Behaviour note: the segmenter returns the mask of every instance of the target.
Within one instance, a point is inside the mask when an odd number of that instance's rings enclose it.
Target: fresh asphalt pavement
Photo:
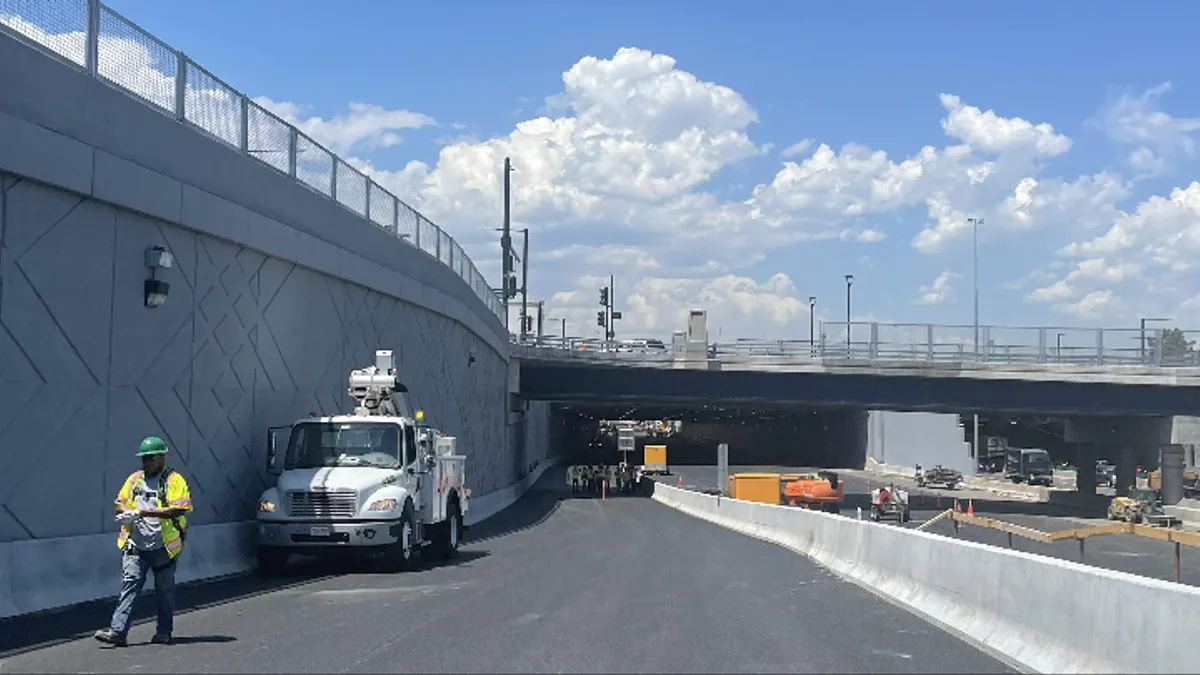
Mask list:
[[[1079,510],[1047,503],[1004,498],[991,491],[961,486],[955,490],[918,488],[912,480],[905,477],[874,475],[860,471],[836,470],[845,484],[845,501],[842,508],[842,515],[857,517],[857,506],[862,508],[864,518],[868,517],[871,488],[890,483],[910,491],[911,520],[904,527],[918,527],[944,510],[952,508],[956,497],[963,511],[967,510],[969,499],[976,515],[985,516],[1044,532],[1100,525],[1107,522],[1102,514],[1089,515]],[[1175,544],[1133,535],[1092,536],[1086,540],[1082,554],[1077,540],[1066,540],[1048,544],[1016,536],[1010,538],[1013,549],[1168,581],[1175,580]],[[1008,535],[1002,531],[963,524],[956,530],[951,519],[945,518],[924,528],[928,532],[1006,548],[1010,546]],[[685,487],[702,490],[716,487],[716,466],[672,466],[672,475],[657,479],[675,486],[681,477]],[[1200,586],[1200,549],[1180,546],[1180,584]],[[730,472],[775,472],[788,473],[813,471],[817,469],[775,466],[730,467]]]
[[[788,550],[685,515],[642,496],[573,496],[555,470],[514,506],[472,529],[458,559],[398,574],[363,568],[299,568],[287,582],[227,581],[186,588],[176,623],[176,645],[151,645],[153,600],[145,598],[128,647],[115,649],[96,642],[77,625],[91,612],[92,629],[103,626],[111,604],[0,626],[10,652],[0,654],[0,672],[223,672],[685,672],[708,673],[753,672],[993,673],[1013,671],[980,650]],[[18,634],[26,645],[11,644]]]

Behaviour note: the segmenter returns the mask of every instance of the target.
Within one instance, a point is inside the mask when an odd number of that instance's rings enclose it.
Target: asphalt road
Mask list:
[[[845,502],[842,508],[843,515],[857,517],[856,507],[862,506],[864,518],[868,516],[870,487],[889,482],[910,491],[911,520],[905,527],[916,527],[952,506],[957,496],[964,511],[970,498],[976,515],[987,516],[1044,532],[1099,525],[1108,522],[1102,517],[1088,517],[1079,511],[1045,503],[1003,498],[990,491],[961,487],[953,491],[929,488],[918,489],[913,481],[900,477],[870,476],[864,472],[838,471],[845,484]],[[1072,540],[1047,544],[1016,536],[1012,537],[1012,548],[1019,550],[1168,581],[1175,581],[1175,551],[1174,544],[1132,535],[1107,535],[1089,538],[1085,543],[1082,558],[1078,541]],[[996,546],[1009,547],[1009,536],[1001,531],[979,527],[962,526],[956,531],[952,521],[944,519],[927,527],[925,531]],[[674,475],[658,478],[674,486],[682,476],[685,487],[704,489],[716,486],[716,466],[684,466],[672,468]],[[1180,582],[1186,585],[1200,586],[1200,548],[1180,546]],[[730,473],[758,471],[793,473],[808,470],[792,467],[730,467]],[[940,509],[937,501],[939,494],[942,500]]]
[[[573,498],[554,471],[525,499],[472,531],[458,561],[400,574],[302,569],[289,586],[251,591],[246,580],[226,583],[229,597],[220,597],[221,582],[207,585],[210,598],[177,615],[175,646],[149,645],[154,623],[143,621],[133,629],[129,648],[111,648],[76,633],[59,643],[0,656],[0,672],[216,672],[658,672],[730,673],[747,672],[997,673],[1014,671],[974,647],[787,550],[687,516],[643,497]],[[12,641],[15,627],[26,642],[50,639],[82,619],[66,614],[59,619],[0,627]],[[100,628],[112,606],[79,611],[92,613]]]

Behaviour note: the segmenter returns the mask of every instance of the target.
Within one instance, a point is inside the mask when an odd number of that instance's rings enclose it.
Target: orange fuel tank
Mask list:
[[[836,472],[821,471],[814,474],[792,474],[781,476],[781,480],[784,484],[783,497],[787,504],[804,508],[817,509],[837,513],[844,498],[844,486]]]

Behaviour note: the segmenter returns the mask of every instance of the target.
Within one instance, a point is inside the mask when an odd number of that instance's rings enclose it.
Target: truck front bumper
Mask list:
[[[317,522],[258,521],[257,541],[260,546],[270,546],[296,548],[376,547],[389,545],[398,541],[400,534],[400,519],[389,520]]]

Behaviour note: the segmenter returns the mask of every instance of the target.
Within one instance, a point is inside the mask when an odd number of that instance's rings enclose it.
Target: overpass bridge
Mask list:
[[[544,402],[514,412],[503,396],[514,355],[493,291],[454,239],[352,167],[179,52],[96,0],[0,3],[0,35],[0,470],[0,665],[5,671],[162,670],[474,670],[623,670],[643,663],[653,670],[792,670],[799,652],[816,670],[1009,672],[994,656],[827,573],[836,560],[798,563],[794,555],[643,501],[608,508],[567,498],[550,468],[572,437]],[[256,585],[245,578],[198,587],[179,622],[178,649],[139,654],[136,664],[119,651],[97,654],[86,633],[104,623],[110,604],[97,611],[77,604],[112,597],[117,579],[111,497],[129,472],[136,441],[149,432],[164,436],[172,448],[171,463],[190,478],[196,509],[176,575],[181,583],[243,575],[252,568],[256,498],[265,484],[263,429],[315,411],[341,410],[347,369],[364,365],[379,345],[394,346],[415,404],[472,453],[472,514],[484,525],[458,564],[431,568],[406,578],[346,576],[319,569],[285,587]],[[1170,598],[1169,588],[1117,587],[1094,613],[1106,618]],[[589,368],[576,354],[532,357],[517,350],[517,393],[554,367]],[[709,376],[710,360],[689,358],[678,368],[625,367],[623,373]],[[1104,625],[1091,625],[1077,642],[1115,645]],[[70,607],[40,620],[49,637],[39,641],[31,612]],[[914,560],[937,544],[915,536],[906,540]],[[505,510],[540,477],[554,485]],[[653,574],[631,582],[627,571],[654,559]],[[856,534],[841,561],[872,547]],[[819,625],[807,620],[809,607],[833,608]],[[1064,565],[1051,580],[1070,580],[1086,572]],[[47,510],[45,495],[72,495]],[[1125,649],[1161,660],[1162,650]],[[65,470],[45,472],[46,456]],[[1137,662],[1116,656],[1118,671]],[[756,619],[729,622],[728,612]],[[759,383],[739,384],[745,397]]]

